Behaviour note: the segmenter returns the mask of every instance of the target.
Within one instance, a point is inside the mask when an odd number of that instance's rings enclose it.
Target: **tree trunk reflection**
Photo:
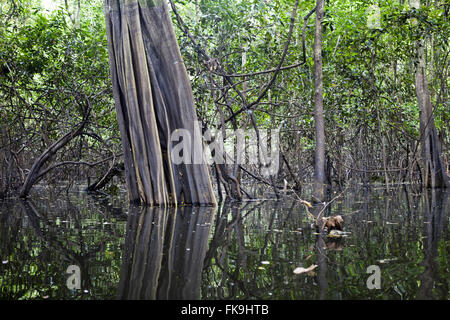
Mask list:
[[[440,281],[438,272],[439,266],[437,259],[439,255],[439,242],[441,239],[443,231],[447,229],[446,209],[449,192],[438,190],[424,193],[424,201],[423,208],[424,212],[423,243],[423,253],[424,257],[421,265],[426,269],[419,277],[420,284],[418,293],[416,298],[422,300],[427,299],[446,299],[448,291],[448,286],[436,286],[436,283],[445,283],[445,281]]]
[[[149,207],[131,207],[130,213],[127,224],[127,230],[121,275],[117,295],[117,299],[199,299],[201,278],[211,225],[215,209],[210,207],[155,208]]]

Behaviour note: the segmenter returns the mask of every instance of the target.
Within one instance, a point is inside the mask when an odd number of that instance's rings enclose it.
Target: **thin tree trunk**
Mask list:
[[[194,162],[192,150],[203,151],[199,128],[195,126],[196,118],[192,92],[189,80],[178,46],[166,2],[162,0],[104,0],[106,27],[109,46],[110,67],[118,121],[121,132],[127,183],[130,201],[154,205],[180,204],[209,205],[216,203],[208,171],[205,162],[199,164]],[[177,165],[172,161],[171,152],[178,143],[171,141],[171,134],[177,130],[187,130],[191,138],[191,148],[182,152],[190,152],[190,160]],[[204,159],[202,151],[200,158]]]
[[[320,202],[324,201],[325,162],[325,142],[324,123],[323,100],[323,84],[322,61],[322,22],[324,14],[324,0],[317,0],[316,5],[316,18],[315,29],[314,52],[315,91],[314,96],[314,104],[315,132],[316,143],[315,156],[314,195],[315,200]]]
[[[302,189],[303,166],[302,159],[302,155],[303,153],[301,137],[297,121],[297,119],[296,118],[293,122],[293,126],[295,134],[294,133],[295,141],[297,142],[296,146],[297,154],[297,159],[296,157],[297,163],[297,177],[296,181],[298,181],[298,192],[301,193]]]
[[[79,28],[80,26],[80,19],[81,5],[80,0],[77,1],[77,6],[76,11],[75,20],[74,24],[76,28]]]

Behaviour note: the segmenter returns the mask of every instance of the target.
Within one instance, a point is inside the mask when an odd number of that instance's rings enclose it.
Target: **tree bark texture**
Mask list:
[[[434,120],[433,111],[426,72],[426,64],[423,41],[417,41],[418,64],[415,75],[415,80],[416,94],[420,111],[420,119],[421,145],[423,168],[423,177],[422,181],[425,188],[450,188],[450,183],[442,157],[442,147],[440,139],[438,135]]]
[[[322,22],[324,15],[324,0],[317,0],[316,7],[315,38],[314,36],[314,67],[315,77],[314,108],[315,130],[316,145],[315,154],[314,196],[316,201],[324,202],[325,163],[325,141],[324,122],[323,99],[323,88],[322,55]]]
[[[208,169],[205,164],[174,164],[171,160],[171,151],[177,142],[171,142],[170,137],[171,133],[181,129],[188,130],[192,137],[200,137],[200,130],[193,125],[197,119],[194,108],[194,101],[189,80],[176,39],[166,2],[162,0],[104,0],[104,7],[109,49],[110,68],[118,122],[121,132],[124,153],[125,175],[131,202],[138,202],[150,205],[185,204],[200,205],[216,205]],[[192,139],[192,150],[202,150],[201,140]]]

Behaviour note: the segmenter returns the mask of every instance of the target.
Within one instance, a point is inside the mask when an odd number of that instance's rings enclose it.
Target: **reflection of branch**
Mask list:
[[[58,249],[60,250],[62,254],[66,259],[75,261],[81,265],[84,266],[83,260],[88,259],[95,257],[97,253],[103,250],[105,246],[105,243],[102,243],[98,246],[89,252],[85,254],[78,254],[74,252],[69,251],[68,248],[72,247],[59,241],[50,233],[47,238],[41,229],[40,224],[41,220],[50,230],[50,225],[49,221],[38,212],[33,203],[29,200],[24,200],[20,202],[25,212],[29,218],[36,235],[40,238],[46,243],[49,248]],[[64,239],[68,243],[74,245],[78,245],[82,251],[83,246],[78,244],[74,242],[69,239]]]
[[[278,200],[277,202],[276,202],[270,217],[270,221],[268,226],[268,230],[266,233],[264,240],[264,244],[262,248],[261,249],[261,262],[263,259],[263,253],[265,252],[269,242],[269,237],[272,235],[273,231],[273,226],[272,228],[275,218],[275,216],[278,211],[278,210],[280,203]],[[254,276],[256,277],[256,273]]]
[[[246,259],[243,256],[244,251],[239,251],[235,273],[229,273],[226,264],[226,255],[228,252],[227,248],[232,237],[233,230],[238,227],[238,223],[241,223],[243,219],[262,206],[265,202],[263,201],[248,209],[248,210],[243,216],[240,212],[253,202],[249,202],[242,208],[238,207],[232,217],[232,220],[228,223],[226,218],[232,208],[229,202],[224,202],[217,215],[214,231],[204,263],[204,270],[211,270],[214,276],[214,271],[211,267],[213,258],[214,258],[214,265],[216,266],[222,271],[223,275],[220,285],[220,288],[224,286],[225,281],[230,279],[248,296],[252,296],[261,299],[258,294],[252,292],[246,287],[246,283],[238,278],[238,272],[240,269],[239,261]],[[219,255],[219,247],[221,247],[220,258]],[[230,296],[232,299],[233,295],[231,292]],[[226,299],[226,297],[219,297],[222,299]],[[217,294],[221,294],[220,290]]]
[[[448,288],[433,285],[436,283],[447,283],[441,277],[439,272],[435,272],[438,268],[437,258],[439,255],[438,249],[440,240],[443,234],[443,230],[446,230],[445,223],[446,218],[445,217],[447,199],[450,194],[449,192],[437,190],[431,194],[431,202],[428,193],[424,193],[424,201],[423,205],[424,217],[429,223],[423,224],[423,233],[425,237],[423,241],[423,259],[420,264],[424,269],[423,273],[417,278],[420,280],[420,284],[416,298],[421,299],[428,299],[432,298],[437,299],[446,299]],[[437,296],[440,292],[441,296]]]
[[[327,260],[328,258],[324,250],[325,242],[321,234],[316,237],[316,247],[318,255],[317,261],[317,265],[319,266],[317,274],[317,279],[319,290],[319,299],[322,300],[326,298],[328,288],[327,271]]]

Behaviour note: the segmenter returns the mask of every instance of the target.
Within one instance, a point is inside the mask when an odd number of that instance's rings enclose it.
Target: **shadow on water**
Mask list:
[[[110,198],[94,198],[85,194],[74,194],[52,203],[44,198],[31,201],[0,202],[0,299],[444,299],[448,299],[449,285],[448,281],[449,271],[448,192],[436,191],[417,195],[401,189],[395,194],[386,195],[382,192],[362,190],[336,200],[326,208],[324,215],[342,215],[345,221],[344,229],[349,235],[337,239],[317,234],[303,207],[294,201],[266,202],[251,201],[241,204],[223,202],[216,208],[206,207],[158,208],[128,207],[126,202]],[[381,271],[381,289],[369,289],[366,282],[369,276],[367,267],[377,265]],[[74,264],[80,268],[80,289],[69,289],[67,267]],[[311,269],[298,275],[293,271],[298,267]]]

